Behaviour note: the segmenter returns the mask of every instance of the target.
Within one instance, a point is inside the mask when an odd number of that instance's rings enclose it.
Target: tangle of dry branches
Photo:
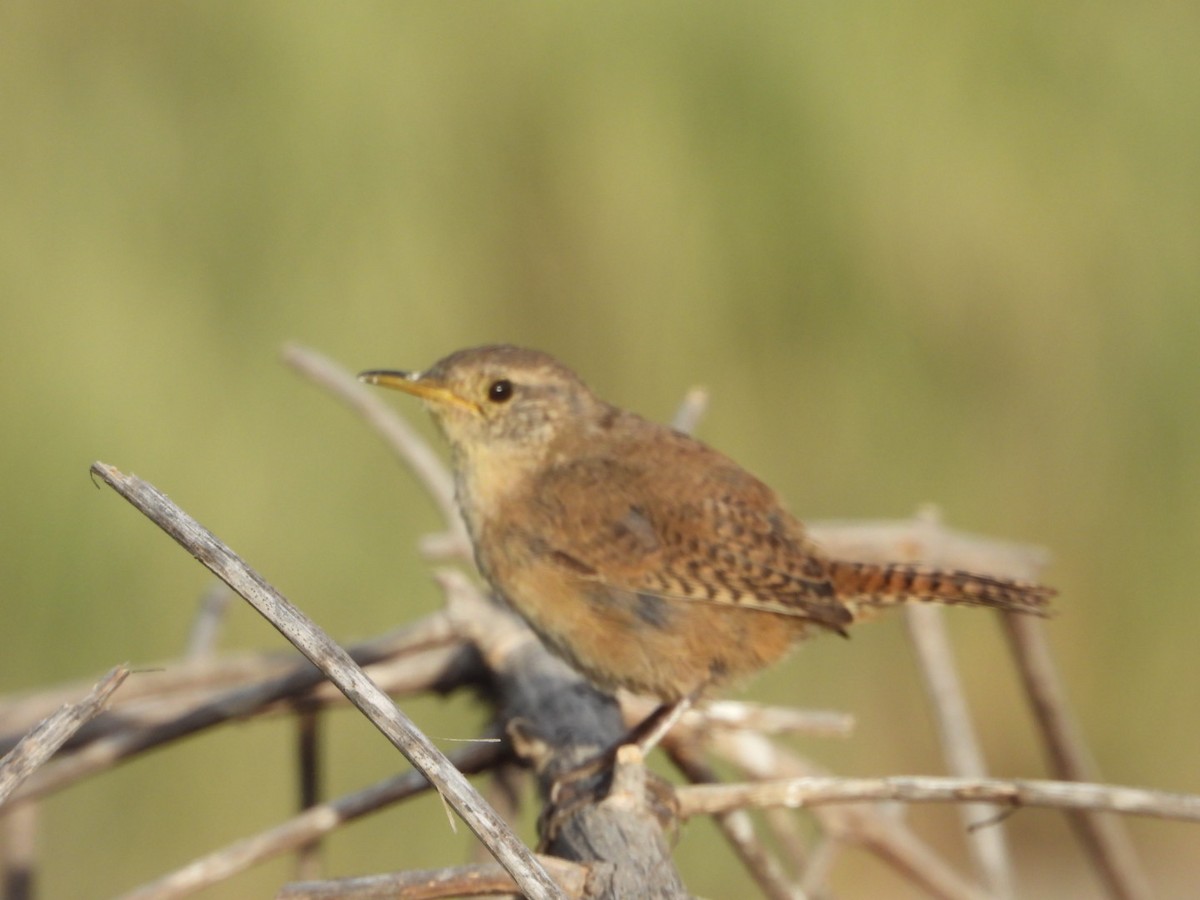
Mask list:
[[[1047,807],[1069,815],[1098,876],[1112,897],[1147,898],[1151,890],[1115,813],[1200,821],[1200,797],[1101,784],[1076,728],[1037,619],[1014,616],[1003,621],[1008,642],[1056,780],[989,778],[949,646],[935,610],[912,610],[910,629],[950,776],[835,777],[788,749],[782,738],[794,732],[845,737],[853,723],[844,713],[812,713],[723,701],[687,713],[663,743],[687,785],[674,787],[647,773],[639,759],[622,752],[610,777],[563,805],[553,790],[558,775],[620,739],[649,710],[645,699],[601,695],[544,649],[521,622],[485,595],[459,568],[435,573],[447,600],[443,611],[344,651],[228,547],[152,485],[100,462],[92,470],[269,620],[302,653],[219,654],[214,647],[226,594],[209,595],[183,658],[121,685],[127,670],[115,669],[79,704],[87,685],[66,686],[0,702],[0,810],[7,884],[30,886],[36,873],[35,807],[41,798],[175,740],[250,717],[297,715],[305,809],[263,832],[211,851],[125,895],[145,900],[185,896],[279,854],[297,853],[307,860],[306,877],[280,889],[289,898],[379,896],[424,898],[521,892],[530,897],[686,897],[685,880],[671,858],[669,835],[686,817],[712,816],[763,895],[774,899],[823,896],[830,870],[847,847],[869,852],[933,897],[1008,898],[1019,894],[1001,819],[1012,808]],[[324,837],[349,822],[433,788],[467,823],[496,862],[322,882],[310,850]],[[1031,579],[1045,562],[1041,551],[951,531],[927,511],[908,521],[815,525],[813,535],[829,550],[846,559],[910,559]],[[469,545],[454,507],[450,477],[436,455],[400,417],[338,367],[311,351],[291,345],[283,357],[296,371],[341,399],[379,432],[427,490],[444,519],[443,531],[421,545],[427,556],[442,563],[469,561]],[[348,703],[356,705],[413,764],[413,770],[329,801],[316,797],[316,730],[324,709]],[[479,690],[495,705],[495,730],[450,758],[441,754],[396,704],[408,696]],[[993,822],[966,834],[976,872],[963,874],[879,803],[962,803],[966,822]],[[541,795],[544,853],[535,855],[464,775],[492,774],[491,796],[512,813],[520,802],[518,771],[532,771]],[[704,411],[704,393],[691,392],[677,416],[677,427],[692,429]],[[806,838],[787,808],[802,808],[814,818],[818,839]],[[714,761],[735,774],[735,782],[723,782]]]

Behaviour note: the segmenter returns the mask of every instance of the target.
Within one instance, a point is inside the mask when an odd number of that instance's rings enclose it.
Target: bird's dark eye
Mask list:
[[[496,403],[503,403],[510,399],[513,393],[513,385],[511,381],[507,379],[500,379],[491,383],[488,389],[487,394],[489,400]]]

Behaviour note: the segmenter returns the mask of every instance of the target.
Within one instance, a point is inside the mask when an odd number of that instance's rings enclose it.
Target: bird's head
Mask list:
[[[370,370],[359,374],[360,380],[403,391],[421,398],[454,450],[456,466],[502,457],[525,457],[531,465],[540,461],[558,436],[577,423],[586,421],[604,406],[575,373],[545,353],[506,345],[493,345],[461,350],[441,359],[425,371]]]

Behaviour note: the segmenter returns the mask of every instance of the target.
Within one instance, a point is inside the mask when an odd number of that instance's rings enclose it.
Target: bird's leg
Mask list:
[[[583,807],[606,797],[612,786],[612,774],[622,747],[637,747],[634,759],[641,761],[653,749],[696,701],[702,692],[703,686],[679,699],[659,706],[618,741],[596,755],[578,764],[555,777],[550,788],[548,802],[539,819],[540,851],[544,851],[554,839],[563,824]],[[654,785],[647,784],[648,794],[658,806],[663,806],[661,794],[670,792],[670,785],[656,777]],[[587,780],[601,775],[606,776],[604,780],[590,785],[584,784]]]
[[[608,771],[612,768],[619,748],[631,744],[636,745],[644,758],[657,746],[670,730],[695,703],[703,691],[702,686],[676,700],[660,705],[619,740],[596,755],[567,770],[556,777],[550,791],[550,802],[556,804],[562,791],[581,781]]]
[[[656,747],[688,710],[692,708],[704,688],[697,688],[681,698],[670,703],[661,704],[644,720],[631,730],[621,744],[636,743],[642,753],[643,757]]]

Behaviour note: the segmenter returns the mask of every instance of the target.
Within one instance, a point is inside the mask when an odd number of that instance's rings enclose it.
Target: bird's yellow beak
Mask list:
[[[451,405],[478,412],[478,405],[461,396],[443,382],[424,376],[419,372],[408,372],[393,370],[368,370],[358,374],[358,379],[366,383],[398,390],[418,397],[435,405]]]

